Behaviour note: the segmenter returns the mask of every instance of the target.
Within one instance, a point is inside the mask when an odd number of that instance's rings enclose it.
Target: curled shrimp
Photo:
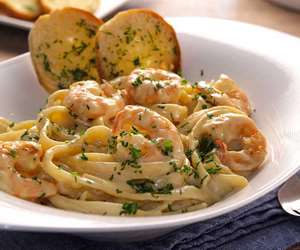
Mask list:
[[[247,96],[238,86],[235,82],[226,75],[222,74],[218,80],[214,82],[207,83],[203,81],[198,82],[193,86],[187,85],[183,88],[188,92],[195,94],[193,99],[197,99],[200,107],[196,107],[195,110],[204,109],[200,106],[207,108],[213,106],[229,106],[234,107],[242,111],[249,116],[251,113],[251,106],[249,100]]]
[[[137,104],[147,106],[160,103],[172,103],[176,104],[179,102],[181,90],[180,85],[182,78],[174,73],[159,69],[147,68],[149,69],[135,69],[129,76],[125,77],[118,78],[110,83],[114,86],[119,89],[126,89],[127,95],[128,103],[133,104]]]
[[[226,105],[234,107],[242,111],[248,115],[252,114],[251,113],[251,106],[248,98],[244,91],[241,90],[235,82],[226,75],[222,74],[219,79],[215,82],[212,83],[212,87],[221,92],[221,96],[216,94],[215,99],[218,105]]]
[[[191,148],[200,151],[199,146],[201,143],[201,148],[207,149],[208,146],[203,144],[208,144],[211,150],[213,146],[216,153],[222,164],[226,165],[232,170],[238,172],[245,172],[252,171],[261,166],[266,156],[267,148],[266,140],[262,133],[256,126],[253,120],[244,114],[229,107],[221,106],[206,110],[200,111],[199,119],[189,135]]]
[[[101,90],[97,82],[93,81],[82,81],[73,84],[70,86],[70,90],[64,99],[64,104],[71,112],[75,116],[82,120],[94,119],[102,117],[107,121],[113,119],[117,112],[121,110],[125,105],[124,101],[122,97],[119,93],[112,93],[111,97],[104,95],[109,90],[105,88],[105,91]]]
[[[170,159],[176,159],[182,162],[185,158],[184,151],[180,136],[175,126],[167,119],[152,110],[139,106],[128,105],[121,111],[116,116],[113,126],[113,133],[117,138],[117,145],[116,156],[121,160],[133,159],[141,162],[158,161],[162,161]]]
[[[13,142],[5,142],[0,144],[0,188],[5,191],[15,196],[25,199],[34,200],[43,197],[54,196],[57,192],[56,185],[46,180],[44,180],[38,177],[40,170],[40,160],[42,153],[41,146],[37,143],[25,141],[15,141]]]

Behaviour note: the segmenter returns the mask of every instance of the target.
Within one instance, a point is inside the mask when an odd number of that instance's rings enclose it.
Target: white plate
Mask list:
[[[118,8],[126,2],[129,0],[101,0],[101,4],[99,9],[95,14],[98,18],[103,18]],[[19,19],[1,14],[0,15],[0,23],[5,24],[11,26],[17,27],[22,29],[29,30],[33,27],[33,22]]]
[[[112,240],[140,240],[157,236],[182,226],[222,215],[247,204],[257,199],[281,184],[296,171],[300,163],[300,72],[299,68],[300,48],[300,39],[268,29],[252,25],[229,21],[198,17],[193,18],[168,18],[177,32],[181,44],[185,76],[189,79],[196,80],[200,78],[200,69],[204,70],[206,79],[216,78],[221,73],[226,73],[238,82],[249,95],[256,109],[255,119],[269,141],[269,155],[268,160],[264,167],[254,175],[247,187],[210,207],[194,212],[169,216],[141,218],[110,217],[80,214],[34,204],[0,192],[0,227],[12,230],[21,230],[76,233],[93,236],[99,239]],[[46,94],[38,84],[31,63],[29,53],[0,64],[0,115],[15,119],[34,118],[36,113],[44,103]]]

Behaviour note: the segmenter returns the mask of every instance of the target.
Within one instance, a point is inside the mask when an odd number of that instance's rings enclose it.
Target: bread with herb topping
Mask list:
[[[99,79],[96,67],[95,39],[96,33],[99,27],[103,22],[95,17],[90,13],[85,11],[73,8],[65,8],[39,17],[29,35],[29,47],[33,64],[41,85],[50,93],[59,89],[67,88],[72,83],[76,81],[87,80],[94,80],[98,81]]]
[[[119,76],[130,74],[132,70],[139,67],[152,68],[158,68],[170,71],[177,72],[180,70],[181,62],[180,49],[174,29],[163,18],[153,11],[145,9],[134,9],[125,11],[119,13],[100,27],[98,31],[96,40],[97,62],[98,71],[102,78],[109,80]]]
[[[53,11],[57,9],[61,9],[67,7],[72,7],[88,11],[88,12],[95,13],[99,7],[100,3],[100,0],[40,0],[40,3],[44,11],[44,12],[48,13]]]
[[[41,13],[41,8],[38,0],[0,0],[0,9],[9,15],[18,18],[26,20],[33,20],[37,18]]]

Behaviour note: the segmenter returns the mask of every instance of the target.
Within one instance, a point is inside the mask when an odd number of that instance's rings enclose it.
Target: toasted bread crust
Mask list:
[[[14,4],[7,1],[0,0],[0,10],[4,12],[6,14],[13,17],[25,20],[27,20],[31,21],[36,19],[42,12],[41,7],[39,4],[38,0],[34,0],[30,1],[33,3],[28,3],[28,7],[24,7],[23,11]],[[23,3],[21,1],[21,5],[22,4],[24,5],[24,1]]]
[[[92,79],[99,80],[95,62],[95,35],[99,27],[103,22],[88,12],[73,8],[65,8],[39,17],[29,35],[29,47],[33,64],[41,85],[50,93],[62,88],[67,88],[73,81]]]
[[[121,75],[125,75],[130,74],[133,69],[139,67],[147,67],[160,68],[174,72],[178,72],[181,68],[181,54],[179,44],[173,27],[169,24],[158,14],[148,9],[132,9],[119,13],[100,27],[96,36],[97,64],[99,74],[104,79],[109,80]],[[128,27],[132,27],[135,33],[134,36],[140,37],[134,42],[135,38],[123,36],[128,32]],[[118,50],[128,51],[127,55],[116,55]],[[149,39],[151,40],[153,46],[150,50]],[[115,68],[109,69],[109,65],[114,65]]]
[[[49,0],[39,0],[39,2],[43,10],[43,12],[48,13],[54,11],[54,10],[69,7],[78,8],[89,12],[94,13],[96,12],[100,5],[100,0],[91,0],[87,2],[86,0],[83,0],[83,3],[85,3],[85,6],[82,5],[84,4],[78,4],[70,3],[70,1],[60,0],[60,4],[55,7],[55,3],[49,3]]]

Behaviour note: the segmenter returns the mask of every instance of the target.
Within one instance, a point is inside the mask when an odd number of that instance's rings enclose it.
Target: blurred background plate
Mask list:
[[[118,8],[126,2],[129,0],[102,0],[98,11],[96,11],[95,15],[100,18],[103,18]],[[0,14],[0,23],[3,24],[27,30],[31,29],[33,25],[33,21],[27,21],[8,16],[4,15],[5,14]]]
[[[273,2],[282,6],[288,7],[288,8],[296,10],[300,10],[300,0],[268,0],[272,2]]]

